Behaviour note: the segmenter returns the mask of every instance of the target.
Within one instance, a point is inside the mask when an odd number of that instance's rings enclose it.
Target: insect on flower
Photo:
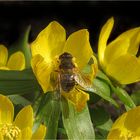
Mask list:
[[[42,88],[44,93],[46,93],[50,91],[58,91],[59,95],[62,96],[67,99],[75,106],[78,111],[80,111],[85,107],[86,103],[89,99],[89,94],[83,91],[84,88],[91,86],[90,82],[88,81],[93,80],[97,72],[97,61],[90,45],[89,38],[89,33],[87,29],[82,29],[73,33],[66,39],[66,32],[64,28],[57,22],[53,20],[46,28],[40,32],[36,39],[32,42],[31,47],[32,55],[32,59],[31,63],[33,71],[38,81]],[[95,61],[94,62],[89,64],[91,58]],[[88,70],[86,69],[88,66]]]
[[[60,90],[61,93],[63,91],[67,93],[71,91],[76,85],[80,85],[82,89],[83,88],[88,88],[92,87],[92,85],[90,79],[81,73],[80,72],[74,63],[74,59],[72,55],[70,53],[64,52],[63,54],[59,56],[59,70],[56,72],[59,72],[58,79],[58,87]]]

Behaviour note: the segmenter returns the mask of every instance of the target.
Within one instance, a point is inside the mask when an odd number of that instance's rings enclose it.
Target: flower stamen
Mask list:
[[[17,126],[10,124],[4,124],[0,131],[0,132],[2,135],[4,139],[9,140],[16,140],[20,135],[21,131]]]

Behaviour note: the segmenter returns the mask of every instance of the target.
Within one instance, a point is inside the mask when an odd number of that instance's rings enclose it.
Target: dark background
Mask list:
[[[8,47],[14,42],[15,42],[20,34],[25,28],[27,25],[31,25],[31,31],[29,39],[29,42],[33,41],[37,35],[41,30],[47,26],[50,21],[55,20],[59,21],[63,25],[67,31],[68,35],[73,32],[79,29],[84,28],[88,28],[90,32],[90,41],[95,51],[97,47],[98,37],[101,28],[105,21],[112,16],[115,18],[115,26],[112,34],[110,40],[114,39],[117,35],[126,30],[133,27],[140,26],[140,2],[125,1],[121,2],[106,1],[87,1],[89,2],[79,1],[76,2],[72,1],[56,1],[50,2],[40,1],[42,2],[36,1],[28,1],[12,2],[0,2],[0,43],[4,44]]]

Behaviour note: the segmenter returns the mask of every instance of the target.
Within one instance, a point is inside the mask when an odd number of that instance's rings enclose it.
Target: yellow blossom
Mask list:
[[[24,54],[20,51],[18,51],[14,53],[8,58],[8,52],[7,48],[3,45],[1,43],[0,48],[0,69],[7,70],[23,70],[25,67],[25,59]]]
[[[118,36],[116,39],[109,43],[107,43],[109,36],[113,27],[114,21],[113,17],[112,19],[111,17],[105,24],[102,28],[100,33],[98,45],[98,56],[100,65],[106,74],[108,75],[117,81],[121,84],[127,84],[139,81],[140,79],[140,57],[138,56],[136,56],[138,52],[140,41],[140,27],[134,28],[127,31]]]
[[[137,107],[123,114],[116,120],[111,129],[108,135],[107,139],[110,140],[139,140],[140,138],[140,106],[137,106]]]
[[[6,96],[0,95],[0,140],[24,140],[24,139],[28,140],[39,139],[43,139],[45,137],[46,127],[44,125],[40,125],[40,126],[37,131],[33,134],[32,135],[33,117],[33,110],[31,106],[29,105],[25,107],[19,112],[15,118],[14,122],[13,120],[14,116],[14,107],[11,101]]]
[[[53,20],[46,28],[40,32],[36,39],[31,45],[32,57],[33,55],[32,62],[32,67],[35,74],[39,83],[41,86],[44,92],[45,93],[50,90],[54,90],[57,85],[52,82],[58,80],[57,76],[59,69],[59,65],[58,60],[59,56],[63,54],[65,52],[71,54],[74,60],[73,60],[75,65],[78,70],[82,71],[88,63],[91,58],[92,57],[96,63],[96,60],[94,56],[93,57],[93,52],[90,45],[89,40],[89,33],[86,28],[73,33],[69,36],[67,40],[66,39],[66,34],[65,30],[58,22],[54,21]],[[68,93],[63,92],[63,96],[71,101],[79,111],[84,107],[86,103],[89,99],[89,95],[81,90],[76,90],[76,88]],[[89,77],[94,77],[97,70],[97,64],[92,64],[91,67],[91,72],[89,73]]]

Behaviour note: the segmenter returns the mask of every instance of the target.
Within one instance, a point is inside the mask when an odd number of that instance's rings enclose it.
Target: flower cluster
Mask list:
[[[21,140],[26,139],[30,140],[37,139],[43,139],[45,135],[46,131],[46,127],[44,125],[40,125],[38,129],[37,129],[35,133],[32,132],[33,122],[33,110],[31,106],[29,105],[25,107],[21,110],[20,111],[17,115],[14,121],[13,122],[14,114],[14,107],[11,101],[6,96],[0,95],[0,140]]]
[[[40,32],[36,39],[32,42],[28,48],[30,51],[26,53],[27,49],[27,46],[11,54],[4,45],[0,45],[0,124],[0,140],[14,140],[56,138],[58,123],[61,112],[62,112],[63,126],[59,126],[65,128],[66,132],[62,132],[70,139],[93,139],[95,138],[93,126],[90,117],[91,117],[87,105],[88,105],[91,111],[98,107],[104,99],[117,106],[121,106],[120,102],[116,101],[116,95],[120,99],[126,109],[124,114],[120,113],[117,120],[113,118],[114,124],[110,126],[109,132],[106,136],[108,140],[122,140],[122,139],[126,140],[131,139],[136,140],[140,139],[140,106],[133,101],[130,95],[126,92],[124,87],[132,83],[140,82],[140,59],[139,55],[140,33],[140,27],[134,28],[127,31],[118,36],[116,39],[108,43],[108,40],[114,24],[114,19],[110,18],[103,26],[100,33],[98,43],[98,54],[96,55],[93,51],[90,42],[91,37],[89,35],[89,31],[86,29],[79,30],[73,33],[68,37],[66,37],[66,31],[62,25],[56,21],[52,21],[47,27]],[[14,114],[14,108],[17,102],[22,104],[24,106],[17,114],[15,118]],[[94,108],[94,101],[91,105],[88,101],[95,93],[98,96],[97,103]],[[10,95],[9,94],[14,96],[14,105],[6,95]],[[26,69],[26,63],[27,59],[30,63],[30,68]],[[31,92],[34,92],[28,97],[23,95]],[[32,58],[28,57],[27,56],[29,52]],[[111,95],[115,93],[115,99]],[[34,131],[34,126],[38,126]],[[16,77],[12,77],[13,73]],[[35,110],[32,109],[31,104]],[[25,106],[28,102],[29,105]],[[16,92],[19,95],[15,95]]]

